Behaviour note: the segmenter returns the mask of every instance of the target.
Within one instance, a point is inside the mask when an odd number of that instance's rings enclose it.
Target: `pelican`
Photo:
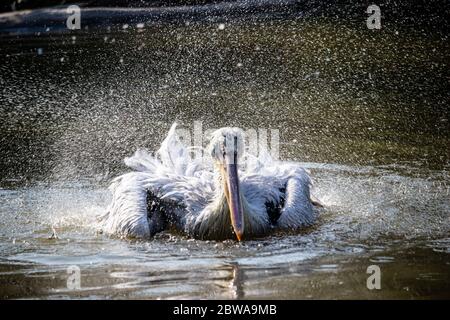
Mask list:
[[[225,127],[214,132],[206,149],[210,161],[193,157],[191,150],[182,143],[176,133],[176,124],[173,124],[167,136],[156,153],[151,154],[144,150],[137,150],[133,156],[125,159],[125,164],[133,170],[114,179],[109,188],[112,193],[112,201],[100,219],[101,230],[106,233],[135,238],[151,238],[156,234],[165,230],[176,230],[196,239],[213,240],[236,239],[240,241],[267,235],[276,230],[292,230],[312,225],[317,215],[315,208],[321,206],[319,200],[312,200],[310,193],[311,181],[309,175],[298,163],[274,161],[266,151],[257,156],[244,153],[244,132],[238,128]]]

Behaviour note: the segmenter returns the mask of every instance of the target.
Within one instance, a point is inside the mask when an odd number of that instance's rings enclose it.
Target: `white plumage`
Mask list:
[[[100,217],[101,229],[107,233],[130,237],[148,238],[161,231],[174,228],[195,238],[220,240],[230,238],[246,239],[266,235],[275,229],[295,229],[313,224],[316,216],[310,196],[310,177],[298,163],[274,161],[266,151],[257,157],[252,155],[244,155],[244,139],[242,130],[235,128],[222,128],[213,133],[208,149],[210,157],[194,158],[189,149],[181,143],[176,133],[176,124],[173,124],[166,138],[162,143],[160,148],[153,156],[144,150],[139,150],[131,157],[125,159],[125,164],[135,171],[116,177],[109,188],[113,195],[112,201],[104,215]]]

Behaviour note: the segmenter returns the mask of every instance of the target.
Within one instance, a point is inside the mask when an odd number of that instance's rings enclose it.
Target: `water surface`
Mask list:
[[[68,33],[39,32],[21,36],[3,34],[0,40],[1,175],[0,185],[0,298],[119,298],[156,299],[195,298],[342,299],[450,298],[450,235],[448,79],[448,36],[393,24],[379,32],[368,32],[364,24],[350,24],[312,16],[295,15],[280,20],[194,21],[138,27],[136,23]],[[96,216],[109,204],[108,181],[126,170],[121,160],[140,146],[152,150],[159,145],[173,120],[188,129],[200,120],[204,130],[226,125],[280,130],[280,157],[300,161],[312,172],[316,194],[327,206],[316,225],[299,233],[281,234],[242,243],[193,240],[165,233],[147,242],[110,237],[97,233]],[[378,265],[382,273],[382,290],[367,290],[367,266]],[[68,266],[78,266],[81,271],[81,290],[67,289]],[[49,237],[56,231],[58,238]]]

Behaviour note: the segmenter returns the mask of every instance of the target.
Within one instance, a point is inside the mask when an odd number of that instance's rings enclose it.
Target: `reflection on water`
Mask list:
[[[94,186],[90,183],[63,186],[46,184],[0,191],[2,243],[2,256],[0,276],[3,297],[47,297],[56,298],[79,297],[150,298],[370,298],[448,297],[449,281],[449,201],[441,185],[432,182],[439,179],[441,172],[424,179],[398,175],[391,181],[392,170],[384,167],[355,167],[305,163],[316,179],[315,190],[321,195],[328,209],[315,226],[299,234],[277,234],[267,238],[241,243],[230,241],[219,242],[194,240],[165,233],[150,241],[140,241],[112,238],[97,233],[95,217],[109,201],[109,193],[102,187]],[[365,287],[367,266],[377,264],[383,272],[383,290],[376,294]],[[67,266],[76,265],[81,269],[81,290],[67,290]],[[395,182],[402,176],[408,193],[403,191]],[[429,190],[418,199],[415,190]],[[54,229],[58,235],[58,239],[48,239]],[[16,288],[18,282],[26,284],[21,288]]]
[[[268,298],[283,299],[308,298],[448,298],[450,290],[450,240],[448,82],[444,75],[447,67],[448,43],[446,36],[427,36],[400,26],[377,33],[324,19],[227,23],[221,27],[215,22],[169,25],[56,35],[35,35],[28,38],[0,36],[0,89],[1,95],[0,144],[0,297],[17,298]],[[298,234],[282,234],[243,243],[199,241],[165,233],[148,242],[113,238],[97,233],[96,216],[108,203],[110,196],[106,188],[110,179],[124,170],[122,159],[139,147],[156,148],[174,119],[189,129],[199,120],[205,129],[226,125],[280,130],[281,158],[301,160],[311,170],[317,195],[327,207],[316,225]],[[377,264],[382,270],[382,289],[371,291],[366,288],[367,266]],[[67,289],[67,266],[78,265],[81,271],[81,290]]]

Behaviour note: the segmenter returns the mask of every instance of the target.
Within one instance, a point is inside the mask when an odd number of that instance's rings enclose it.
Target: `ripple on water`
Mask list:
[[[12,270],[0,272],[0,277],[30,277],[48,283],[51,288],[44,293],[55,298],[68,297],[73,294],[64,287],[67,266],[76,265],[82,270],[85,286],[77,295],[95,297],[108,296],[112,288],[121,294],[116,297],[155,298],[218,297],[227,298],[253,296],[271,297],[280,295],[280,288],[276,286],[287,278],[297,281],[306,281],[311,278],[324,284],[342,283],[342,287],[351,286],[353,280],[341,277],[349,272],[349,265],[361,264],[360,269],[365,271],[368,263],[396,265],[404,247],[414,245],[415,241],[438,254],[449,254],[449,237],[439,238],[443,231],[448,230],[442,211],[448,206],[448,199],[436,197],[440,187],[427,180],[389,174],[383,178],[385,168],[378,172],[376,167],[365,170],[334,166],[329,171],[326,165],[314,167],[315,191],[328,207],[314,227],[300,233],[278,234],[262,239],[240,243],[231,240],[220,242],[188,239],[182,236],[163,233],[149,241],[120,239],[98,234],[95,227],[95,217],[108,202],[108,193],[102,188],[84,184],[64,187],[39,185],[11,190],[0,190],[0,209],[5,219],[1,220],[2,254],[2,264],[14,266]],[[442,272],[418,272],[414,278],[423,282],[443,280]],[[427,186],[429,192],[418,195],[412,191]],[[47,239],[54,228],[58,232],[58,239]],[[436,239],[423,242],[430,234]],[[292,287],[292,296],[301,292]],[[399,190],[403,182],[409,188]],[[410,235],[408,242],[403,236],[406,232]],[[302,293],[314,297],[317,292]],[[58,278],[60,286],[51,285]],[[440,257],[435,263],[442,263],[444,259]],[[401,248],[392,253],[391,248]]]

